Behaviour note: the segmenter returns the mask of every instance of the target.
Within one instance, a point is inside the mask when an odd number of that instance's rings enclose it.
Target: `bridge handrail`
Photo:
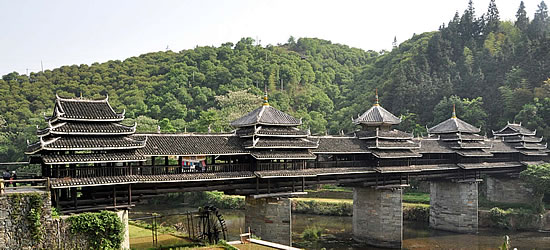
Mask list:
[[[43,179],[24,179],[8,180],[0,179],[0,195],[1,195],[5,194],[8,190],[14,193],[19,192],[30,191],[34,190],[39,189],[47,191],[50,189],[50,182],[49,178],[45,178]],[[28,185],[21,185],[17,186],[17,183],[30,184]],[[45,183],[42,185],[35,185],[39,183]],[[6,185],[6,184],[10,185],[14,185],[11,187]]]

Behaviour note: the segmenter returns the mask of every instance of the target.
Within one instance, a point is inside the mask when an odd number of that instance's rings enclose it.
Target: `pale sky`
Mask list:
[[[203,0],[159,1],[129,0],[125,1],[105,0],[84,1],[66,0],[31,1],[25,0],[0,0],[0,76],[15,71],[24,74],[28,71],[39,71],[43,62],[44,69],[52,69],[63,65],[88,64],[117,59],[122,60],[145,53],[165,50],[167,45],[172,52],[207,45],[218,46],[225,42],[237,43],[243,36],[261,40],[261,45],[284,43],[291,37],[315,37],[368,50],[390,49],[395,35],[399,43],[409,38],[414,34],[436,30],[440,25],[449,21],[457,10],[461,15],[467,6],[468,0],[397,0],[359,1],[337,0],[330,1],[316,0],[245,0],[227,1]],[[520,0],[495,0],[502,20],[515,20],[515,14],[519,6]],[[473,0],[477,16],[486,12],[490,0]],[[528,14],[531,18],[541,0],[524,0]]]

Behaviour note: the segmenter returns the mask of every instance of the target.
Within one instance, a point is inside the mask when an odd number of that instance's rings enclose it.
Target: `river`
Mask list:
[[[502,244],[504,235],[509,235],[512,247],[520,249],[550,249],[550,233],[502,231],[498,230],[481,228],[478,234],[458,234],[430,229],[426,223],[411,222],[405,221],[403,233],[403,249],[495,249]],[[308,249],[347,249],[351,250],[362,249],[379,249],[355,243],[351,240],[352,234],[352,218],[348,217],[292,214],[292,223],[293,244]],[[239,231],[244,228],[244,210],[223,210],[222,213],[227,223],[229,240],[238,240]],[[196,210],[196,208],[167,208],[139,205],[130,212],[130,218],[135,218],[141,216],[145,213],[173,214]],[[300,236],[307,226],[317,226],[324,229],[322,239],[314,243],[304,244]],[[170,216],[161,220],[164,225],[171,225],[185,220],[184,216]]]

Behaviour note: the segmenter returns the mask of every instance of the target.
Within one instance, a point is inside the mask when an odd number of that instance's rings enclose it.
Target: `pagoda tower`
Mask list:
[[[115,112],[108,101],[108,97],[102,100],[89,100],[81,98],[69,99],[56,96],[55,105],[52,116],[46,117],[47,127],[43,129],[38,129],[36,133],[39,138],[38,142],[28,145],[25,153],[29,155],[31,163],[37,163],[42,165],[42,176],[47,177],[91,177],[115,174],[114,171],[104,171],[116,166],[129,165],[132,163],[145,161],[145,157],[136,153],[136,149],[143,148],[146,143],[146,139],[140,140],[130,136],[136,132],[136,123],[132,126],[126,126],[120,123],[124,120],[124,112],[120,113]],[[93,167],[82,171],[78,171],[85,167]]]
[[[466,157],[489,157],[493,155],[488,150],[493,147],[484,136],[479,135],[480,129],[460,119],[456,115],[455,105],[453,105],[452,117],[428,129],[428,139],[433,138],[442,141],[445,146],[454,150],[460,155]]]
[[[266,92],[262,106],[231,122],[231,125],[236,128],[236,135],[244,140],[243,147],[249,150],[252,157],[257,161],[256,170],[277,170],[276,165],[292,166],[293,169],[305,167],[305,160],[315,159],[316,157],[310,150],[318,147],[318,142],[308,139],[310,132],[299,129],[298,126],[302,125],[301,119],[297,119],[269,105],[267,94]],[[271,163],[284,163],[293,163],[291,164],[268,164]]]
[[[547,156],[548,154],[547,144],[542,144],[543,137],[536,137],[536,130],[532,131],[528,129],[521,126],[521,124],[507,123],[505,127],[497,131],[492,131],[496,139],[500,139],[507,144],[518,150],[522,155],[529,156]]]
[[[373,106],[357,118],[353,119],[353,123],[361,126],[361,130],[355,132],[355,134],[359,139],[364,140],[374,156],[380,159],[387,158],[410,158],[421,157],[421,155],[414,152],[412,150],[420,147],[419,143],[413,141],[413,135],[408,133],[397,130],[392,128],[393,125],[397,125],[401,123],[401,119],[397,117],[385,109],[380,105],[377,91],[376,89],[375,102]]]

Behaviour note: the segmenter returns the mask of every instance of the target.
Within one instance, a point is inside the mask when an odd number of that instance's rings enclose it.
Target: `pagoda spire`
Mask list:
[[[263,106],[269,106],[268,99],[267,86],[265,86],[264,93],[264,97]]]
[[[456,114],[456,110],[455,105],[454,103],[453,106],[452,117],[450,117],[456,119],[457,118]]]
[[[379,100],[377,88],[375,90],[375,102],[374,106],[379,106],[380,104],[379,105]]]

